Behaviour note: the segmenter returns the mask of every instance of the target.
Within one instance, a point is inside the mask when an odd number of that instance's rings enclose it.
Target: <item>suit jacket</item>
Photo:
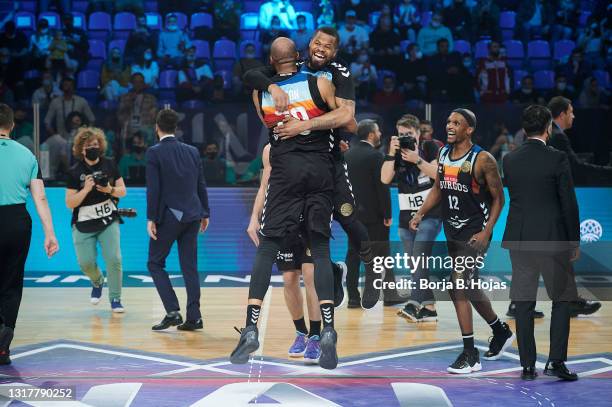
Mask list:
[[[553,122],[553,130],[550,138],[547,143],[556,149],[566,153],[568,157],[574,182],[579,184],[598,185],[608,185],[612,177],[612,167],[608,166],[602,166],[588,163],[583,160],[576,154],[571,145],[569,138],[557,124]]]
[[[177,218],[181,222],[185,223],[209,217],[209,204],[201,159],[198,151],[195,147],[179,142],[174,136],[163,139],[157,144],[148,149],[146,155],[147,219],[160,223],[164,214],[168,208]]]
[[[345,159],[348,165],[349,171],[349,178],[356,201],[358,218],[365,224],[382,223],[384,219],[388,219],[392,217],[390,193],[389,187],[380,181],[381,168],[384,160],[382,154],[368,143],[360,141],[351,145],[351,147],[345,155]]]
[[[567,154],[548,146],[536,139],[528,139],[519,147],[505,156],[503,162],[503,168],[510,199],[510,206],[502,246],[508,249],[531,251],[556,252],[579,246],[580,236],[578,207],[569,165]]]

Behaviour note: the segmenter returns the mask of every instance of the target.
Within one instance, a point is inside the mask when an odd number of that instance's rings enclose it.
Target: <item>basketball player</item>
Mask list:
[[[320,344],[321,316],[314,283],[314,266],[310,253],[305,247],[302,236],[295,236],[287,239],[278,254],[276,260],[277,267],[283,273],[284,293],[286,305],[291,316],[296,330],[296,337],[288,353],[290,357],[303,357],[305,362],[317,364],[320,354]],[[260,186],[255,200],[250,222],[247,231],[254,244],[259,246],[259,237],[258,232],[261,226],[259,220],[262,214],[271,168],[269,156],[270,152],[270,144],[264,147],[262,155],[263,171]],[[302,292],[300,286],[300,274],[303,274],[310,325],[310,332],[306,327],[304,316]]]
[[[299,120],[308,120],[320,116],[336,107],[333,86],[329,80],[299,72],[296,64],[298,55],[294,43],[289,38],[280,37],[273,42],[270,53],[270,63],[274,65],[277,74],[273,79],[290,97],[287,111],[278,113],[269,92],[254,92],[253,101],[260,117],[270,130],[270,158],[271,170],[262,213],[258,247],[250,283],[246,322],[237,346],[231,355],[230,361],[236,364],[247,363],[250,354],[259,348],[257,323],[262,303],[270,282],[272,266],[285,238],[296,235],[303,219],[315,269],[315,285],[321,311],[323,326],[320,339],[321,354],[319,360],[320,367],[333,370],[337,365],[336,341],[337,336],[334,326],[333,276],[329,255],[330,222],[333,209],[333,185],[334,163],[332,153],[333,142],[331,130],[307,131],[292,139],[282,141],[272,130],[290,114]]]
[[[335,60],[340,41],[337,31],[330,27],[320,27],[315,33],[309,44],[309,56],[307,60],[298,64],[301,71],[311,75],[324,76],[331,80],[335,88],[335,100],[338,108],[319,117],[308,121],[288,120],[275,130],[281,139],[293,137],[305,131],[335,129],[356,126],[354,119],[355,107],[355,89],[353,79],[349,69],[342,63]],[[340,149],[343,142],[339,136],[334,134],[335,179],[334,196],[334,219],[339,222],[348,236],[350,244],[359,249],[360,256],[366,267],[366,282],[361,301],[362,307],[368,309],[373,307],[379,299],[381,290],[374,288],[374,281],[377,277],[373,270],[371,247],[365,243],[369,241],[367,230],[363,224],[357,219],[355,201],[348,175],[348,168]],[[270,78],[277,74],[273,67],[267,66],[248,71],[244,77],[245,85],[261,91],[269,91],[279,111],[285,110],[287,95]],[[340,292],[338,285],[339,280],[336,276],[336,293]],[[395,300],[390,298],[385,302],[390,304]]]
[[[416,230],[423,217],[440,202],[442,209],[442,216],[449,254],[454,260],[460,258],[484,256],[489,244],[495,224],[504,205],[503,187],[495,159],[479,146],[472,143],[472,136],[476,128],[476,116],[468,109],[455,109],[448,118],[446,127],[448,144],[440,150],[436,180],[427,198],[410,223],[411,228]],[[450,292],[456,311],[463,339],[464,349],[455,362],[447,368],[450,373],[464,374],[481,370],[479,352],[474,346],[472,311],[471,305],[490,326],[494,332],[487,351],[484,356],[484,360],[497,360],[512,343],[515,336],[506,323],[502,323],[493,310],[490,301],[481,290],[470,286],[471,282],[478,279],[478,268],[459,270],[456,266],[451,275],[454,287]],[[465,283],[466,288],[461,290],[460,280]]]

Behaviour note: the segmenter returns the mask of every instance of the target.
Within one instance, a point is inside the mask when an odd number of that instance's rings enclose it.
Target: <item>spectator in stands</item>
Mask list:
[[[121,175],[124,179],[131,184],[144,184],[145,178],[146,159],[145,154],[147,147],[144,136],[140,132],[136,132],[129,141],[128,153],[122,156],[118,164],[118,168]]]
[[[567,78],[569,85],[576,89],[580,89],[586,78],[592,75],[592,68],[590,63],[588,60],[584,60],[582,49],[575,48],[572,52],[568,62],[557,69],[557,74],[562,74]]]
[[[61,80],[61,89],[63,93],[63,97],[54,98],[49,105],[49,109],[45,117],[44,121],[48,135],[59,134],[67,139],[69,135],[65,125],[65,120],[71,112],[78,112],[84,115],[91,124],[95,121],[95,117],[87,101],[83,98],[74,94],[75,88],[75,80],[69,77],[67,77]]]
[[[369,35],[367,30],[363,26],[357,25],[357,21],[356,12],[353,10],[348,10],[345,15],[345,23],[338,31],[340,38],[340,50],[351,59],[353,59],[358,55],[360,55],[362,49],[368,49],[369,45]]]
[[[448,41],[450,50],[453,48],[453,38],[450,30],[446,26],[442,25],[442,15],[438,13],[433,15],[429,25],[421,29],[417,37],[417,42],[424,55],[429,56],[434,54],[437,50],[437,46],[438,40],[444,38]]]
[[[358,103],[364,106],[372,96],[377,87],[377,71],[375,66],[371,64],[368,53],[366,49],[362,49],[356,61],[351,64],[350,69],[353,76],[356,89],[356,95]]]
[[[68,45],[68,55],[71,60],[78,62],[78,66],[84,67],[89,57],[89,44],[86,32],[82,29],[74,26],[74,17],[70,14],[65,14],[62,18],[62,23],[64,28],[63,33]]]
[[[470,10],[465,5],[463,0],[454,0],[452,4],[444,8],[443,13],[443,20],[445,24],[451,31],[454,38],[459,38],[469,40],[471,41],[472,19]]]
[[[517,21],[520,32],[520,36],[525,44],[535,35],[542,36],[548,35],[551,21],[554,15],[551,11],[548,2],[543,0],[536,0],[534,1],[521,1],[517,14]]]
[[[444,147],[444,143],[441,141],[437,139],[433,138],[433,132],[434,134],[433,127],[431,121],[427,120],[420,120],[420,131],[421,133],[420,140],[423,141],[431,140],[435,142],[440,148]]]
[[[215,37],[218,38],[225,37],[234,41],[238,41],[240,38],[240,20],[243,9],[243,5],[241,1],[231,0],[222,0],[220,1],[215,1],[214,10],[214,27]]]
[[[507,65],[505,59],[500,57],[500,44],[496,41],[491,41],[488,45],[488,55],[486,59],[482,59],[479,63],[477,76],[478,80],[478,88],[480,95],[480,100],[485,103],[500,104],[506,103],[510,92],[510,83],[509,70]]]
[[[150,90],[158,88],[159,66],[155,60],[153,60],[153,51],[150,47],[137,57],[135,64],[131,66],[131,71],[132,77],[135,73],[139,73],[143,76],[146,86]]]
[[[131,71],[130,66],[124,63],[121,51],[118,47],[114,47],[111,51],[110,56],[103,66],[101,77],[101,92],[106,100],[111,101],[118,101],[122,95],[128,92],[129,88],[129,83],[131,75]]]
[[[459,64],[455,65],[451,65],[447,72],[448,76],[448,97],[450,102],[455,103],[470,104],[476,102],[476,80],[474,74],[467,68],[463,62],[463,57],[455,52],[459,57]]]
[[[27,110],[21,107],[16,107],[14,110],[14,127],[11,136],[13,139],[27,148],[33,153],[35,152],[33,138],[33,124],[27,117]]]
[[[273,18],[276,17],[279,19],[279,29],[286,29],[288,30],[295,29],[296,25],[296,14],[294,8],[289,0],[272,0],[261,5],[259,13],[259,28],[264,30],[268,29],[272,29]]]
[[[132,135],[139,131],[145,136],[148,145],[152,145],[154,141],[153,129],[157,112],[157,98],[152,94],[145,92],[147,87],[143,74],[137,72],[132,74],[131,80],[132,86],[131,90],[121,97],[117,115],[122,128],[127,128],[127,134]]]
[[[574,92],[572,87],[568,84],[568,80],[564,74],[561,73],[556,75],[555,80],[555,84],[554,88],[549,91],[546,95],[546,100],[549,100],[557,96],[561,96],[567,99],[572,100],[576,99],[576,93]]]
[[[289,37],[289,34],[285,31],[281,30],[281,23],[279,17],[275,15],[272,17],[269,30],[261,32],[260,36],[260,40],[264,54],[268,55],[270,48],[271,44],[276,38],[281,37]]]
[[[257,58],[256,48],[254,43],[248,43],[244,49],[244,57],[239,59],[234,65],[233,70],[232,84],[235,96],[241,93],[251,101],[251,92],[252,91],[242,86],[242,77],[248,70],[263,66],[263,62]]]
[[[178,74],[178,87],[176,92],[178,100],[182,102],[189,100],[205,100],[210,99],[213,89],[214,76],[211,67],[204,62],[196,65],[195,47],[191,47],[187,52],[184,64]]]
[[[203,12],[213,14],[213,0],[157,0],[158,8],[161,15],[166,15],[178,11],[190,15],[196,12]]]
[[[449,41],[445,38],[440,38],[437,43],[437,48],[438,52],[427,60],[428,83],[431,99],[440,102],[445,102],[450,100],[451,87],[455,85],[454,81],[460,80],[460,68],[463,68],[462,59],[460,55],[456,52],[450,52],[450,48]]]
[[[587,28],[578,37],[577,46],[583,50],[586,60],[591,62],[591,64],[597,68],[604,68],[604,63],[601,54],[603,46],[603,42],[601,30],[599,23],[592,18]]]
[[[172,14],[167,17],[166,24],[166,28],[159,36],[157,54],[160,59],[163,59],[165,64],[171,64],[175,66],[180,66],[185,52],[191,45],[190,39],[184,31],[179,28],[176,15]]]
[[[516,148],[516,144],[514,142],[514,137],[510,133],[504,123],[496,123],[493,129],[495,142],[488,151],[496,160],[498,164],[498,167],[503,177],[503,172],[502,163],[505,155],[512,151]]]
[[[17,93],[18,98],[23,92],[23,87],[24,73],[26,70],[29,46],[27,37],[23,32],[17,29],[14,21],[7,21],[4,26],[4,30],[0,36],[0,48],[3,52],[0,58],[7,58],[6,51],[8,51],[8,57],[9,61],[4,60],[8,65],[8,72],[5,72],[5,78],[13,91]]]
[[[134,14],[140,14],[144,12],[144,0],[116,0],[115,2],[116,12],[130,12]]]
[[[398,13],[394,17],[394,21],[399,30],[401,37],[407,39],[411,42],[416,42],[416,33],[421,27],[420,23],[421,19],[416,6],[413,4],[412,0],[402,0],[397,9]]]
[[[555,14],[554,24],[552,25],[551,34],[552,41],[555,41],[565,39],[571,39],[573,34],[574,28],[578,26],[579,18],[579,13],[576,2],[569,0],[561,0]]]
[[[54,3],[59,13],[67,13],[71,11],[71,0],[38,0],[39,8],[39,13],[45,12],[49,11],[49,3]],[[17,1],[14,3],[18,3]]]
[[[263,168],[263,164],[261,152],[257,157],[250,162],[245,171],[237,182],[240,183],[248,183],[256,181],[258,184],[260,177],[261,171]]]
[[[30,37],[30,51],[32,59],[32,67],[43,71],[46,67],[47,60],[50,54],[50,46],[53,38],[49,29],[49,22],[45,19],[39,19],[36,32]]]
[[[608,94],[607,90],[600,86],[596,78],[592,77],[588,77],[585,81],[584,85],[579,97],[579,103],[581,107],[586,108],[594,108],[607,107],[608,103]]]
[[[40,150],[41,150],[40,165],[42,174],[45,181],[50,180],[63,180],[66,173],[70,166],[70,150],[71,146],[65,138],[58,134],[54,134],[47,138],[41,145]]]
[[[140,14],[137,18],[137,25],[135,29],[131,31],[127,40],[124,53],[125,62],[128,64],[132,64],[136,61],[141,58],[141,57],[147,49],[153,50],[157,43],[155,35],[147,25],[146,17],[144,14]]]
[[[419,45],[413,43],[408,46],[407,50],[406,61],[402,64],[402,68],[399,72],[399,82],[403,86],[407,100],[425,100],[427,93],[427,70],[423,55],[418,46]]]
[[[392,25],[392,17],[388,16],[381,16],[376,29],[371,35],[370,40],[370,55],[374,56],[377,64],[380,68],[394,70],[398,67],[401,61],[401,50],[400,45],[401,39],[398,33],[393,30]]]
[[[94,12],[105,12],[110,14],[114,13],[114,1],[110,0],[89,0],[89,4],[88,6],[87,13],[90,14]]]
[[[76,62],[71,60],[68,55],[68,43],[64,37],[62,30],[55,30],[53,40],[50,45],[49,65],[52,70],[55,77],[63,76],[70,72],[71,73],[75,71],[77,67]]]
[[[303,15],[298,15],[296,19],[297,21],[297,30],[292,31],[291,35],[291,39],[293,40],[300,55],[307,55],[308,46],[313,34],[313,30],[307,27],[306,17]]]
[[[80,128],[89,126],[89,122],[87,118],[82,114],[78,112],[74,111],[68,115],[65,121],[65,127],[68,131],[68,135],[67,140],[68,138],[69,143],[73,144],[74,137]]]
[[[0,103],[2,103],[10,106],[14,105],[15,101],[15,97],[14,93],[10,87],[7,84],[6,80],[4,76],[0,75]]]
[[[521,79],[521,88],[512,93],[511,100],[513,103],[525,105],[536,104],[543,104],[544,100],[542,96],[534,89],[534,80],[531,75],[527,75]]]
[[[373,99],[373,103],[378,106],[383,106],[385,107],[402,105],[405,101],[404,95],[402,93],[397,87],[395,77],[392,75],[386,75],[383,79],[383,85],[382,89],[375,93]]]
[[[219,157],[219,148],[217,143],[213,141],[206,144],[204,148],[202,161],[204,170],[204,177],[208,185],[213,186],[217,185],[217,186],[229,184],[235,184],[236,178],[234,169],[229,165],[227,161]]]
[[[500,16],[500,7],[492,0],[483,0],[481,4],[475,10],[474,32],[481,36],[488,36],[497,40],[501,39],[501,32],[499,24]]]
[[[32,105],[37,103],[40,105],[40,109],[45,110],[48,108],[51,102],[54,98],[59,97],[63,95],[57,84],[53,79],[53,76],[50,71],[44,71],[42,77],[42,86],[34,91],[32,98]]]
[[[328,0],[320,0],[320,2],[318,5],[320,12],[317,18],[316,22],[317,27],[327,26],[334,27],[336,26],[335,21],[335,10],[332,1]]]

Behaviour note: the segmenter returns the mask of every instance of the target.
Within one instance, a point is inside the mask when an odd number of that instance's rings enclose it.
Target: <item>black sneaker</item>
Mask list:
[[[499,335],[495,335],[490,338],[489,345],[489,350],[483,355],[483,359],[488,360],[496,360],[500,358],[508,347],[510,347],[516,337],[514,333],[510,329],[508,325],[505,322],[501,324],[504,328],[504,333]]]
[[[461,374],[466,374],[478,371],[480,371],[482,368],[479,358],[479,354],[478,349],[468,350],[464,349],[462,353],[457,357],[456,361],[447,368],[448,373]]]
[[[321,332],[320,341],[320,345],[321,353],[319,359],[319,364],[322,368],[327,369],[336,369],[338,362],[338,358],[336,348],[337,338],[337,334],[332,326],[326,326]]]
[[[239,330],[240,338],[236,347],[230,356],[230,362],[233,364],[244,364],[248,362],[250,354],[254,352],[259,348],[258,333],[258,329],[256,325],[251,325]]]
[[[397,314],[402,317],[412,322],[418,322],[418,314],[419,312],[415,305],[411,303],[407,303],[404,308],[399,310]]]
[[[601,303],[596,301],[592,301],[579,298],[579,300],[570,303],[570,317],[576,317],[580,315],[590,315],[598,311],[601,307]]]
[[[344,290],[344,282],[346,278],[347,270],[347,265],[343,262],[336,262],[332,263],[332,267],[334,278],[334,307],[341,307],[344,303],[346,297]]]
[[[437,319],[438,315],[436,310],[431,310],[425,307],[422,307],[419,311],[417,315],[417,318],[418,322],[437,322]]]
[[[515,319],[516,315],[516,307],[514,303],[515,302],[511,302],[507,311],[506,315],[508,318]],[[544,312],[537,310],[533,310],[533,315],[534,319],[539,319],[544,318],[545,315]]]
[[[362,309],[370,309],[374,307],[380,298],[380,288],[376,289],[374,283],[376,279],[382,278],[382,273],[375,273],[373,269],[373,263],[365,264],[366,273],[365,271],[365,283],[362,295],[361,303]]]
[[[0,328],[0,365],[7,365],[11,364],[10,353],[9,348],[13,338],[14,332],[12,328],[1,325]]]

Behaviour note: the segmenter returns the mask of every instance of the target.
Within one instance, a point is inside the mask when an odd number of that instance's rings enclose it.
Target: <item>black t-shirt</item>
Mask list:
[[[398,195],[400,211],[400,227],[408,229],[410,221],[414,215],[423,204],[431,188],[433,187],[435,180],[430,178],[420,171],[416,165],[412,163],[405,162],[398,156],[395,162],[396,179],[398,186]],[[433,141],[427,140],[420,145],[419,152],[420,157],[425,161],[430,162],[437,159],[440,147]],[[438,205],[428,212],[425,218],[441,218],[441,212],[440,205]]]
[[[100,192],[94,187],[79,206],[73,210],[73,214],[71,224],[76,225],[77,229],[84,233],[90,233],[100,231],[104,229],[114,221],[118,219],[117,208],[118,199],[112,197],[108,194]],[[99,162],[93,166],[89,166],[83,161],[76,162],[69,170],[67,176],[67,188],[79,191],[83,188],[86,176],[98,171],[107,175],[110,185],[114,186],[117,179],[121,177],[113,161],[101,157]]]

